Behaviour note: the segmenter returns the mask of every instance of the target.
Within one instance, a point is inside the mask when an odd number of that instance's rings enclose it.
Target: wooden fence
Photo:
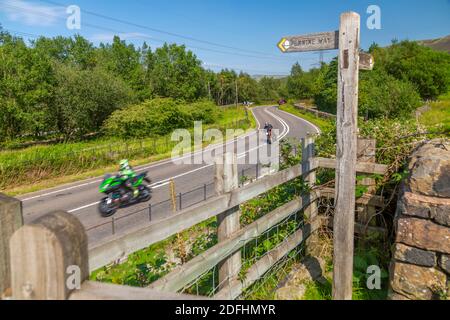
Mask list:
[[[233,154],[226,154],[223,159],[217,159],[215,175],[216,196],[202,203],[130,232],[120,237],[113,237],[89,248],[85,229],[77,218],[65,212],[57,212],[49,214],[28,225],[23,225],[21,201],[0,195],[0,290],[4,298],[23,299],[160,299],[164,300],[191,299],[200,299],[200,297],[181,294],[177,292],[215,266],[219,267],[219,281],[228,278],[225,285],[220,287],[214,298],[223,299],[234,299],[240,296],[244,289],[250,287],[280,260],[314,234],[323,224],[332,225],[329,221],[320,216],[314,208],[318,199],[322,197],[332,197],[336,191],[332,189],[322,189],[315,186],[315,171],[319,168],[336,169],[336,160],[314,157],[314,138],[303,139],[303,160],[301,166],[295,166],[239,188],[236,159]],[[213,217],[218,217],[218,244],[151,284],[150,288],[133,288],[88,281],[89,272],[124,259],[131,254],[190,228]],[[303,177],[310,187],[311,192],[276,209],[244,228],[240,228],[240,205],[298,177]],[[304,226],[291,235],[247,270],[244,279],[237,279],[241,266],[240,248],[296,212],[304,212],[306,221]],[[356,172],[384,174],[388,167],[371,162],[358,162]],[[359,206],[383,206],[383,200],[370,194],[357,200]]]
[[[331,119],[335,120],[337,116],[336,115],[320,111],[316,109],[306,107],[298,103],[293,105],[295,106],[294,107],[301,111],[303,111],[315,115],[315,116],[327,119]]]

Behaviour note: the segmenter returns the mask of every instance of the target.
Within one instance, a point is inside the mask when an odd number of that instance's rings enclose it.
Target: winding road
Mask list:
[[[176,190],[178,208],[184,208],[202,201],[214,195],[214,171],[213,165],[176,164],[171,159],[134,168],[139,173],[147,171],[152,180],[153,198],[150,202],[123,208],[112,218],[102,218],[97,209],[98,203],[102,196],[98,191],[98,187],[102,180],[102,177],[95,178],[37,192],[19,197],[23,204],[24,222],[29,223],[50,212],[63,210],[76,215],[87,229],[90,245],[100,242],[115,235],[122,234],[163,217],[171,213],[173,204],[170,198],[170,181],[174,179]],[[319,129],[312,124],[298,117],[280,110],[275,107],[254,107],[252,111],[261,130],[265,122],[270,122],[279,132],[278,138],[291,138],[300,139],[310,133],[318,133]],[[238,138],[245,139],[245,143],[236,144],[232,141],[228,142],[226,146],[233,146],[240,160],[244,159],[246,164],[239,165],[240,176],[251,177],[261,176],[265,168],[252,164],[248,164],[249,154],[256,152],[265,144],[264,138],[259,134],[259,146],[250,148],[247,137],[258,136],[256,130]],[[208,154],[220,155],[223,151],[223,144],[211,146],[195,153],[208,152]],[[193,157],[191,153],[187,158]]]

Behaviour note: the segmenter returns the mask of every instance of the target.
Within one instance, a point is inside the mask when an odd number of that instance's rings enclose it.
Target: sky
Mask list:
[[[115,34],[139,47],[145,40],[153,49],[161,46],[164,42],[184,44],[202,60],[205,67],[216,71],[227,68],[252,74],[281,75],[288,74],[293,64],[298,61],[304,69],[310,69],[320,62],[320,53],[281,53],[276,45],[283,36],[304,34],[316,32],[333,31],[339,29],[339,17],[342,12],[355,11],[361,15],[361,47],[366,50],[374,41],[382,46],[387,45],[394,39],[420,40],[437,38],[450,34],[450,0],[315,0],[311,1],[301,0],[97,0],[0,0],[0,25],[11,33],[29,40],[41,36],[53,37],[59,35],[69,36],[79,33],[97,45],[101,42],[110,42]],[[81,30],[69,30],[65,24],[70,15],[66,11],[70,5],[77,5],[81,10]],[[369,29],[366,24],[372,13],[366,13],[370,5],[377,5],[380,9],[381,29]],[[326,63],[337,55],[336,51],[323,51],[323,58]]]

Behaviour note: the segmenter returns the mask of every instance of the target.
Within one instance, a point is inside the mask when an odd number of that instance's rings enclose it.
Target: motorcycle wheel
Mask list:
[[[140,191],[140,196],[139,198],[141,202],[146,202],[151,200],[152,196],[150,188],[146,187],[142,187],[144,188]]]
[[[104,217],[110,217],[114,215],[117,211],[117,208],[109,206],[107,203],[108,198],[103,198],[100,203],[99,206],[99,211],[103,218]]]

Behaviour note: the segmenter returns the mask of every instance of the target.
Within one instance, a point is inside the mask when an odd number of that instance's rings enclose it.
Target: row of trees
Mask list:
[[[28,135],[39,136],[57,133],[69,138],[100,130],[106,119],[116,110],[151,99],[159,97],[168,97],[178,100],[190,102],[208,98],[220,105],[232,104],[236,101],[259,101],[264,90],[260,88],[259,83],[248,74],[225,70],[215,73],[202,67],[202,63],[194,54],[183,46],[167,44],[153,51],[145,43],[139,49],[116,36],[111,44],[102,44],[97,47],[81,36],[72,37],[40,38],[27,45],[22,39],[0,30],[0,121],[0,141],[12,139]],[[265,98],[273,100],[279,98],[274,88],[271,96],[265,95]]]
[[[139,49],[116,36],[111,44],[102,44],[97,47],[81,36],[48,38],[41,37],[27,45],[21,38],[14,37],[0,29],[0,141],[29,135],[38,136],[54,133],[62,134],[68,138],[98,131],[114,111],[155,98],[168,98],[190,102],[208,99],[219,105],[225,105],[245,101],[259,102],[286,99],[313,99],[321,110],[334,113],[336,109],[337,60],[305,72],[298,63],[293,66],[290,76],[280,79],[264,77],[258,81],[247,74],[225,69],[217,73],[203,68],[202,63],[194,54],[183,46],[167,44],[153,51],[145,42]],[[370,49],[376,60],[375,71],[361,73],[360,110],[362,115],[370,118],[383,117],[400,117],[410,114],[424,99],[434,99],[448,90],[450,81],[450,55],[421,46],[414,42],[404,41],[383,49],[373,45]]]

